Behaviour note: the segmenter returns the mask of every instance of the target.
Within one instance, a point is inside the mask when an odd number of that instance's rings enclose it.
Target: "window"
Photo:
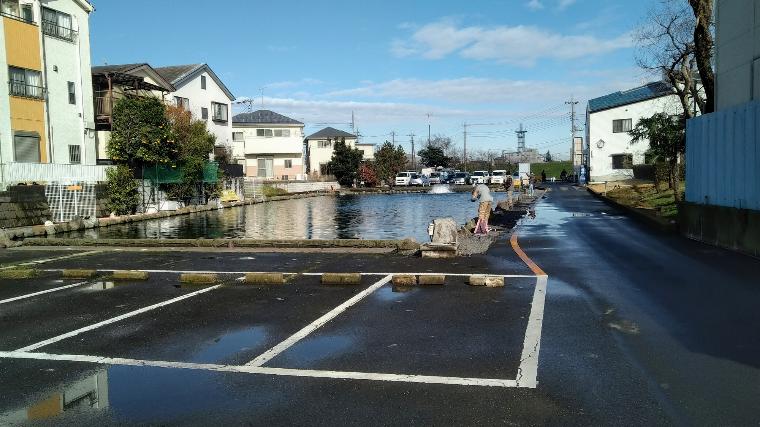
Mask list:
[[[329,148],[332,146],[332,142],[329,140],[321,140],[319,141],[318,142],[318,148]]]
[[[284,167],[287,169],[292,168],[292,161],[291,159],[287,159],[285,160],[284,161]]]
[[[208,108],[202,107],[201,110],[201,117],[203,120],[207,120],[208,118]]]
[[[202,75],[201,78],[201,89],[206,89],[206,77]]]
[[[290,137],[290,129],[275,129],[274,132],[274,136],[277,137]]]
[[[617,154],[612,156],[612,169],[631,169],[633,161],[632,154]]]
[[[48,8],[44,7],[42,9],[42,28],[43,34],[70,41],[73,41],[76,35],[76,31],[73,31],[71,15]]]
[[[75,86],[74,82],[68,82],[68,96],[69,104],[76,104],[76,101]]]
[[[257,129],[257,137],[271,137],[273,136],[273,132],[272,129]]]
[[[80,164],[81,162],[81,146],[79,145],[69,145],[69,162],[72,164]]]
[[[21,8],[21,16],[24,21],[28,23],[33,23],[34,21],[34,16],[32,6],[31,4],[24,4]]]
[[[257,177],[266,178],[273,177],[273,158],[258,158],[257,161]]]
[[[14,96],[43,99],[43,90],[41,80],[41,73],[38,71],[14,67],[9,67],[9,95]]]
[[[212,102],[212,120],[222,122],[226,122],[228,119],[228,108],[227,104]]]
[[[40,137],[38,133],[32,132],[16,131],[14,135],[14,158],[15,162],[28,163],[38,163],[41,161],[40,156]]]
[[[232,137],[233,141],[244,141],[244,133],[242,132],[233,132]]]
[[[617,133],[628,132],[632,129],[632,119],[620,119],[618,120],[613,120],[613,133]]]
[[[178,107],[183,109],[187,111],[189,111],[190,106],[189,103],[189,98],[185,98],[176,96],[174,97],[175,105]]]
[[[20,13],[19,4],[18,0],[2,0],[0,3],[0,9],[3,15],[9,16],[15,18],[20,18]]]

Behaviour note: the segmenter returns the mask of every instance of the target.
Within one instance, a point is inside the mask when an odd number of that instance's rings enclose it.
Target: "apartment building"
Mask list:
[[[81,180],[98,180],[104,176],[104,169],[95,167],[96,154],[92,88],[90,69],[89,16],[94,7],[86,0],[0,0],[0,35],[3,48],[0,54],[0,79],[7,82],[6,90],[0,90],[0,181],[4,186],[12,183],[32,181],[41,182],[77,178]]]

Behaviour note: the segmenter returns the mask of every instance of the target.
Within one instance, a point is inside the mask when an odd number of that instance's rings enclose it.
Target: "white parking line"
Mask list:
[[[0,358],[27,359],[55,361],[83,362],[112,365],[185,369],[225,372],[231,372],[279,376],[361,380],[412,383],[515,388],[522,387],[514,380],[502,379],[436,376],[405,374],[371,373],[365,372],[313,370],[301,369],[275,368],[245,365],[241,366],[231,365],[187,363],[182,362],[160,361],[81,355],[34,353],[15,351],[0,351]]]
[[[41,264],[56,261],[79,257],[100,253],[103,251],[88,251],[79,253],[71,254],[59,257],[36,260],[23,262],[2,267],[0,267],[0,270],[12,269],[21,266],[27,266]]]
[[[260,367],[261,366],[299,341],[343,312],[358,302],[392,280],[392,275],[387,275],[382,279],[343,303],[300,330],[285,340],[265,352],[246,364],[248,366]]]
[[[216,285],[190,293],[136,310],[75,330],[16,350],[18,352],[26,352],[40,348],[45,346],[101,327],[148,311],[181,301],[188,298],[219,288],[222,285]]]
[[[24,299],[29,298],[36,296],[58,291],[80,286],[90,282],[84,281],[86,282],[81,282],[73,284],[63,286],[49,289],[33,293],[23,295],[2,300],[0,300],[0,304],[3,304]]]
[[[536,276],[536,283],[527,327],[521,357],[520,364],[518,368],[517,383],[519,387],[536,388],[538,383],[537,378],[538,358],[539,354],[543,317],[548,276],[544,275]]]
[[[340,273],[338,272],[296,272],[274,271],[224,271],[202,270],[173,270],[138,269],[130,271],[136,271],[160,274],[165,273],[188,274],[206,274],[235,275],[250,274],[281,273],[287,275],[316,276],[320,276],[326,273]],[[468,277],[472,275],[485,275],[498,276],[508,278],[535,278],[535,274],[505,274],[483,273],[445,273],[423,272],[359,272],[358,274],[365,276],[410,275],[424,276],[431,275],[441,275],[453,277]],[[100,272],[111,272],[125,270],[123,269],[96,269]],[[45,272],[59,272],[65,269],[44,269]]]

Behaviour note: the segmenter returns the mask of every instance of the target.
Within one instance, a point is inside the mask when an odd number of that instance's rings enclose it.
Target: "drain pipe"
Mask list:
[[[47,140],[48,163],[53,163],[53,151],[52,134],[50,114],[50,108],[48,87],[48,76],[47,67],[45,38],[42,19],[43,18],[41,2],[38,2],[38,12],[40,33],[42,52],[42,72],[44,89],[43,90],[45,103]]]

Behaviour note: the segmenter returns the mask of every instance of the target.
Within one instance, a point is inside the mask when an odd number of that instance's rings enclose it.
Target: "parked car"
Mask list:
[[[493,184],[504,184],[505,180],[506,180],[507,172],[506,170],[494,170],[490,182]]]
[[[446,176],[442,173],[436,172],[432,172],[431,174],[430,172],[429,180],[431,185],[444,183],[445,177]]]
[[[410,185],[411,176],[415,173],[411,172],[399,172],[396,176],[395,181],[395,185],[398,186],[406,186]]]
[[[452,183],[456,185],[465,185],[470,184],[470,177],[469,173],[463,172],[459,172],[455,173],[452,179]]]
[[[409,183],[410,186],[430,186],[430,181],[428,177],[422,174],[412,174]]]
[[[488,184],[490,181],[490,176],[488,172],[489,171],[474,171],[472,175],[471,176],[471,183],[474,184]]]

